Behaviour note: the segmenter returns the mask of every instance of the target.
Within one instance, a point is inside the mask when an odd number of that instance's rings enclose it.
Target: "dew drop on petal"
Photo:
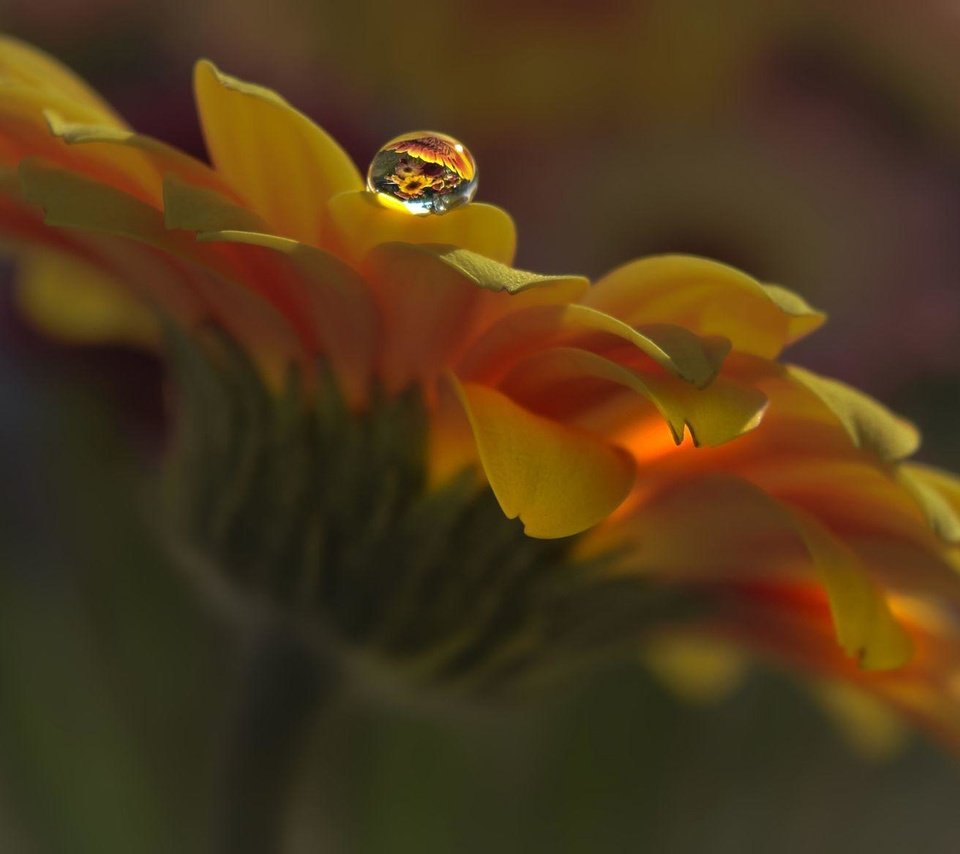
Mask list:
[[[475,160],[467,147],[451,136],[433,131],[419,131],[401,135],[389,141],[377,152],[370,165],[367,177],[367,188],[392,207],[398,207],[415,214],[441,214],[470,202],[476,193],[478,176]]]

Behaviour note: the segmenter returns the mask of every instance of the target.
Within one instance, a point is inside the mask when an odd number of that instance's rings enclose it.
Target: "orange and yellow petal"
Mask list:
[[[580,277],[539,275],[509,268],[486,257],[454,246],[391,243],[381,245],[370,251],[364,261],[363,269],[378,302],[383,323],[379,344],[381,373],[388,390],[397,391],[416,381],[428,388],[455,362],[492,318],[533,301],[569,300],[586,288],[586,280]]]
[[[217,232],[203,232],[198,237],[205,243],[231,244],[242,251],[245,265],[266,264],[273,273],[274,282],[285,275],[299,297],[299,318],[309,326],[311,341],[317,342],[313,352],[328,360],[349,403],[358,407],[367,401],[379,334],[378,316],[366,284],[354,270],[332,255],[317,248],[285,238],[245,231],[226,230]]]
[[[20,179],[24,199],[42,209],[46,225],[71,228],[132,240],[173,257],[143,255],[165,274],[145,280],[131,280],[130,287],[156,288],[144,292],[144,297],[158,310],[185,310],[186,316],[179,318],[191,325],[199,318],[219,322],[254,354],[261,354],[272,362],[279,360],[296,363],[303,359],[298,337],[280,312],[236,277],[227,261],[202,255],[191,237],[166,230],[161,212],[113,188],[63,170],[28,160],[20,165]]]

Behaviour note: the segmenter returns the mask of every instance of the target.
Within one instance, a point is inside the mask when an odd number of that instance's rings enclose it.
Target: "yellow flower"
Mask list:
[[[423,190],[434,185],[433,179],[423,175],[407,177],[402,177],[398,175],[392,175],[387,180],[397,186],[397,195],[403,198],[415,198],[421,195]]]
[[[544,276],[511,268],[516,235],[509,215],[493,206],[472,203],[441,217],[414,217],[382,205],[367,191],[352,161],[326,133],[270,90],[235,80],[203,60],[195,68],[196,99],[212,167],[134,131],[68,70],[30,47],[3,38],[0,54],[0,225],[25,248],[20,291],[26,312],[51,332],[89,341],[112,336],[149,344],[164,330],[183,403],[180,429],[183,531],[233,578],[332,626],[342,638],[423,676],[495,685],[592,652],[694,636],[774,657],[876,695],[960,745],[960,578],[960,482],[951,475],[904,462],[919,442],[915,429],[860,393],[777,360],[785,346],[814,330],[824,319],[798,296],[711,260],[677,256],[640,259],[590,285],[580,276]],[[460,169],[446,154],[432,161]]]

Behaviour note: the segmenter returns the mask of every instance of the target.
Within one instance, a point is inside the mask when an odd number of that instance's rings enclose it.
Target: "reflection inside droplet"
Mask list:
[[[390,141],[377,152],[368,170],[367,189],[382,198],[391,200],[391,206],[398,206],[414,214],[441,214],[472,200],[477,188],[477,170],[475,160],[467,148],[453,137],[432,131],[421,131],[401,135]]]

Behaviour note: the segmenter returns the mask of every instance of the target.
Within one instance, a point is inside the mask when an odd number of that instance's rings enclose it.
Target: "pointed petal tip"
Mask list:
[[[600,279],[591,291],[588,303],[629,322],[671,322],[683,324],[702,335],[719,334],[729,338],[735,351],[774,358],[788,345],[808,334],[824,322],[825,316],[808,305],[802,297],[778,285],[768,285],[729,265],[711,259],[690,255],[666,254],[636,259],[615,269]]]

